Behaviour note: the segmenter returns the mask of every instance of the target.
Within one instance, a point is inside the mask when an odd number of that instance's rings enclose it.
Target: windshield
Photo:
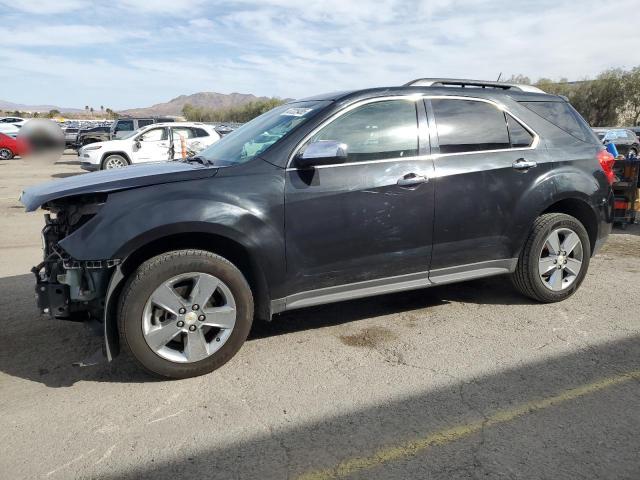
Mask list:
[[[289,103],[273,109],[263,114],[223,137],[223,138],[197,154],[215,166],[228,166],[245,162],[261,154],[288,133],[309,119],[330,102],[326,101],[309,101],[303,102]]]
[[[623,140],[633,140],[633,136],[628,134],[626,130],[609,130],[606,134],[604,138],[605,140],[614,141],[612,142]]]

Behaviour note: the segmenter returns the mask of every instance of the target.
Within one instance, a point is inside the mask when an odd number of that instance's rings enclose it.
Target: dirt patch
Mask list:
[[[371,328],[366,328],[357,333],[349,335],[343,335],[339,336],[340,341],[348,346],[366,348],[374,348],[382,344],[396,339],[397,335],[392,331],[383,327],[369,327]]]
[[[634,235],[619,235],[610,235],[607,241],[603,246],[599,253],[599,254],[630,257],[640,257],[640,241],[638,241],[638,237]]]

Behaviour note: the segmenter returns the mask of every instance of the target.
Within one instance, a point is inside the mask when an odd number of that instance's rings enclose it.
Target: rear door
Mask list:
[[[433,164],[430,158],[424,106],[416,101],[403,99],[384,99],[348,108],[312,135],[309,141],[334,140],[347,145],[348,162],[301,170],[294,165],[287,169],[285,191],[286,259],[290,291],[299,292],[389,277],[427,272],[431,254],[433,210]],[[419,119],[426,133],[419,136]]]
[[[212,136],[207,131],[202,128],[197,127],[179,126],[170,127],[172,136],[173,152],[173,158],[176,159],[196,155],[202,150],[219,139],[219,135]]]
[[[494,269],[507,269],[512,266],[514,254],[513,234],[510,230],[518,219],[514,218],[515,207],[523,194],[534,185],[542,171],[548,168],[545,154],[535,148],[538,142],[536,134],[514,117],[490,101],[461,97],[439,97],[426,101],[430,120],[436,125],[437,135],[432,141],[435,152],[435,169],[437,179],[435,183],[435,210],[433,248],[430,278],[435,282],[469,277],[467,272],[487,273]]]

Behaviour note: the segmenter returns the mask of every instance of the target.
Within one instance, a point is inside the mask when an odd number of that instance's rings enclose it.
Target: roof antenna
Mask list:
[[[500,72],[496,81],[498,82],[498,80],[499,82],[502,74],[502,72]]]

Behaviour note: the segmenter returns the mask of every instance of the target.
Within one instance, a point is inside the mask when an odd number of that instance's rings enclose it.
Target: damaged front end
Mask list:
[[[42,231],[44,261],[31,269],[36,277],[36,294],[37,304],[40,311],[54,319],[102,324],[107,288],[115,267],[121,262],[117,259],[80,261],[75,259],[60,246],[59,242],[83,226],[95,216],[106,200],[106,194],[93,194],[47,202],[42,208],[49,211],[45,216],[45,226]]]

